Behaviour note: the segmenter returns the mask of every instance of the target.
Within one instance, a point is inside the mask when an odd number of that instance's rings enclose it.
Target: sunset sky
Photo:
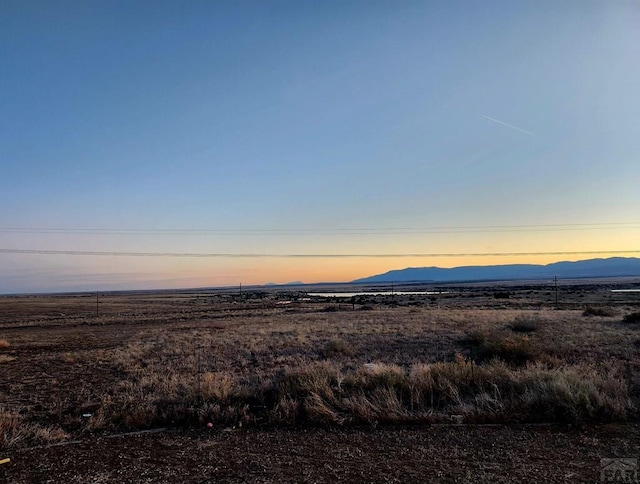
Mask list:
[[[0,4],[0,293],[190,287],[291,282],[346,281],[404,267],[539,263],[619,255],[640,257],[640,2],[619,0],[457,1],[55,1],[3,0]]]

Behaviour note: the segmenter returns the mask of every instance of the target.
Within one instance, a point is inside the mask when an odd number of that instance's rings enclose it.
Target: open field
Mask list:
[[[13,460],[0,468],[0,477],[15,482],[112,482],[127,480],[143,482],[264,482],[337,481],[404,482],[429,474],[431,481],[528,482],[527,475],[535,471],[555,482],[596,479],[600,457],[637,457],[640,392],[640,326],[627,317],[640,311],[640,293],[617,293],[610,289],[639,288],[638,280],[562,283],[555,306],[555,288],[535,283],[450,285],[434,288],[443,294],[414,296],[366,296],[348,300],[311,298],[294,288],[244,291],[190,291],[100,294],[29,296],[0,297],[0,450]],[[168,427],[165,433],[106,438],[120,433]],[[174,452],[177,456],[178,470],[167,463]],[[115,460],[129,463],[116,471]],[[131,456],[138,456],[139,466],[132,465]],[[94,462],[75,469],[76,462]],[[96,458],[104,454],[109,465]]]

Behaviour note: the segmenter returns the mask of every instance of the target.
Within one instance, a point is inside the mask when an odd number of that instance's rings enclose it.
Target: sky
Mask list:
[[[0,8],[0,293],[224,286],[292,282],[345,281],[406,267],[541,263],[618,255],[640,257],[640,2],[623,0],[451,1],[275,1],[60,1],[2,0]]]

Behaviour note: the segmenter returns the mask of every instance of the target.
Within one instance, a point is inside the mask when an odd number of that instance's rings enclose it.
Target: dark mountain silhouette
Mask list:
[[[558,262],[545,265],[519,264],[484,266],[467,266],[451,268],[425,267],[394,270],[381,274],[355,280],[354,283],[418,282],[443,282],[466,281],[544,279],[556,277],[563,278],[617,277],[632,276],[640,276],[640,258],[629,258],[615,257],[604,259],[593,259],[574,262]]]

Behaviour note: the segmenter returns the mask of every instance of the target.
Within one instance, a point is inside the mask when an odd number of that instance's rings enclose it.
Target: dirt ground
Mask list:
[[[124,377],[110,359],[122,347],[155,334],[189,334],[206,330],[222,337],[216,356],[227,346],[230,361],[242,353],[248,335],[270,343],[261,353],[258,343],[246,354],[262,364],[275,365],[298,356],[291,345],[296,341],[314,356],[325,338],[337,334],[352,344],[352,359],[376,357],[404,363],[405,353],[420,342],[438,360],[455,338],[447,332],[439,333],[440,320],[453,311],[487,309],[491,318],[497,317],[495,311],[553,309],[555,294],[549,287],[531,285],[509,286],[468,285],[436,298],[357,301],[359,305],[372,304],[373,310],[361,311],[349,302],[305,300],[297,292],[235,295],[220,293],[103,294],[96,305],[96,295],[0,297],[0,338],[8,341],[0,371],[0,404],[19,411],[32,422],[62,425],[69,437],[54,445],[28,441],[5,447],[0,456],[12,460],[0,466],[0,482],[17,483],[170,483],[373,482],[599,482],[601,458],[640,458],[640,423],[573,426],[493,426],[439,425],[300,428],[276,427],[237,429],[220,425],[123,434],[118,430],[86,431],[81,415]],[[585,358],[613,357],[633,363],[640,345],[633,343],[636,333],[619,333],[619,314],[639,307],[638,293],[611,293],[610,288],[638,287],[638,280],[564,286],[560,295],[568,311],[558,314],[557,321],[575,321],[592,332],[610,330],[610,341],[599,336],[607,344],[592,343]],[[618,316],[593,320],[571,315],[587,304],[612,307]],[[537,338],[546,337],[544,319]],[[371,332],[362,337],[362,324]],[[228,365],[218,356],[218,365]]]
[[[549,483],[600,482],[600,458],[637,457],[640,440],[640,425],[611,425],[576,429],[547,427],[457,426],[432,426],[423,428],[254,430],[172,431],[89,439],[53,447],[21,449],[11,452],[11,462],[0,467],[0,478],[9,483],[91,483],[115,482],[160,483],[259,483],[294,482],[317,483],[350,482],[393,483],[418,482],[513,483],[545,482]]]

